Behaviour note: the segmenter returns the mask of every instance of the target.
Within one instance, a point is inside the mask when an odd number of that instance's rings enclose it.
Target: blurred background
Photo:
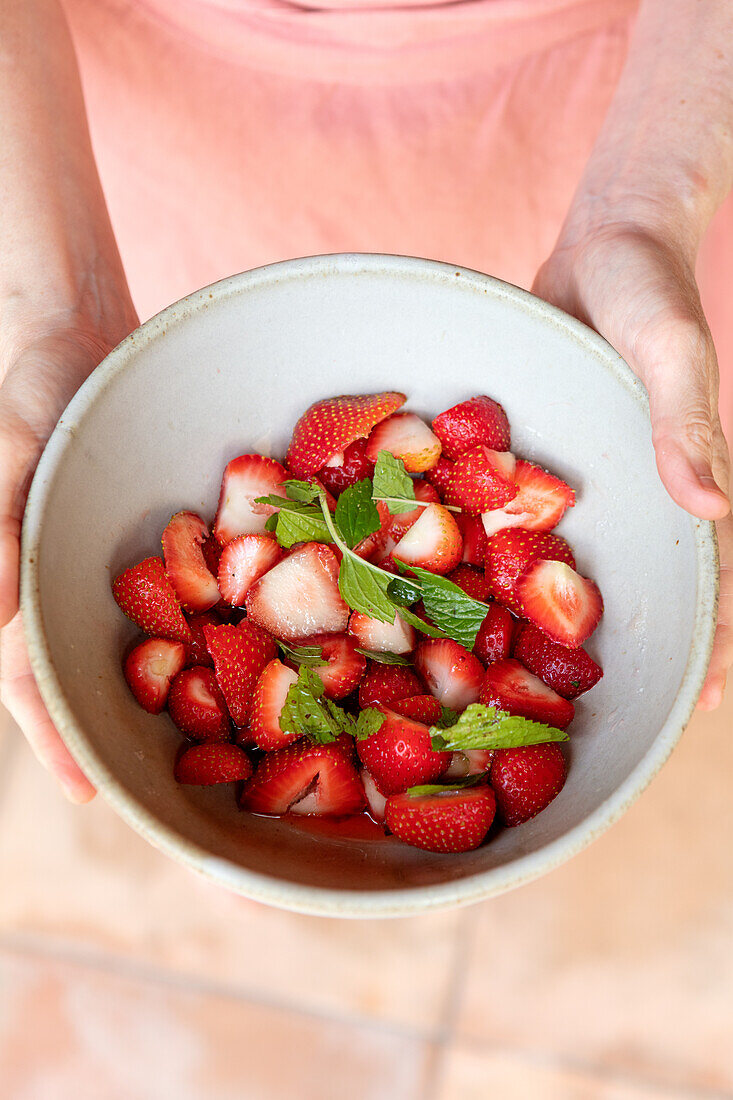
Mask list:
[[[0,1097],[4,1100],[436,1100],[650,1100],[733,1097],[733,690],[722,710],[696,715],[667,766],[619,824],[573,861],[536,883],[470,909],[395,921],[335,921],[278,912],[231,896],[164,858],[127,827],[99,798],[87,808],[71,807],[38,765],[7,715],[0,711]]]

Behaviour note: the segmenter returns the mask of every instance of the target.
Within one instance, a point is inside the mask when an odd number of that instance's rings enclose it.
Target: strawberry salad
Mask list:
[[[597,584],[578,573],[571,546],[553,530],[576,498],[573,489],[551,473],[512,454],[508,419],[501,405],[487,396],[475,396],[437,415],[431,425],[413,412],[401,411],[406,395],[390,392],[325,399],[311,406],[296,424],[284,463],[258,454],[239,455],[225,467],[214,527],[191,510],[176,513],[162,534],[163,557],[150,557],[126,569],[112,584],[118,607],[147,635],[124,660],[124,675],[137,702],[152,715],[164,711],[186,739],[173,766],[179,784],[234,784],[241,809],[266,815],[319,815],[337,819],[366,814],[406,844],[434,852],[461,852],[479,847],[493,826],[517,826],[541,812],[562,790],[567,768],[561,746],[574,715],[573,700],[596,684],[603,671],[582,646],[599,622],[604,605]]]

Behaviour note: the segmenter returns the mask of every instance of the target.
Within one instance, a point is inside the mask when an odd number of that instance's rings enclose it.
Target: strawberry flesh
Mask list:
[[[296,424],[287,455],[287,466],[297,478],[305,478],[322,470],[333,456],[344,451],[355,440],[368,436],[374,426],[400,408],[406,402],[406,395],[394,391],[374,394],[344,395],[319,401],[310,406]]]
[[[186,643],[192,640],[191,630],[184,616],[174,590],[160,558],[151,557],[123,571],[115,580],[112,587],[113,595],[121,610],[146,634]]]
[[[440,504],[431,504],[423,509],[423,514],[399,541],[393,552],[393,557],[407,564],[417,565],[438,574],[448,573],[459,564],[462,553],[462,541],[459,529],[451,513]]]
[[[182,608],[193,613],[206,611],[219,602],[220,595],[216,579],[207,566],[202,547],[209,537],[208,527],[197,513],[182,511],[172,517],[162,535],[162,544],[167,574]]]
[[[493,821],[496,810],[496,800],[493,790],[486,784],[466,789],[448,790],[438,794],[415,796],[408,793],[394,795],[386,801],[385,818],[388,828],[403,842],[430,852],[457,853],[475,849],[482,843]]]
[[[455,518],[463,539],[463,547],[462,562],[474,566],[483,567],[485,562],[487,546],[487,538],[481,517],[469,515],[465,513],[457,513]]]
[[[498,709],[564,730],[574,718],[574,705],[560,696],[514,658],[506,658],[489,665],[484,675],[480,693],[480,702]]]
[[[284,467],[273,459],[256,454],[247,454],[238,457],[229,462],[224,471],[214,529],[215,536],[222,546],[241,534],[265,534],[267,518],[277,510],[271,506],[255,503],[258,497],[272,495],[285,496],[285,489],[283,483],[289,476]]]
[[[332,550],[324,544],[307,543],[294,550],[254,584],[246,594],[247,617],[283,641],[293,642],[316,633],[345,633],[350,611],[338,588],[338,562]]]
[[[195,740],[206,741],[220,741],[229,739],[231,726],[225,701],[212,668],[200,666],[186,669],[177,675],[172,685],[168,699],[168,708],[171,719],[179,730]]]
[[[594,582],[579,575],[575,570],[565,563],[538,559],[524,574],[517,583],[516,597],[524,616],[548,635],[551,640],[572,648],[578,648],[594,631],[603,613],[603,601],[600,591]]]
[[[298,734],[284,733],[280,725],[279,720],[289,689],[298,680],[298,672],[284,665],[279,659],[274,659],[266,665],[259,678],[255,687],[250,718],[250,728],[251,734],[258,747],[266,752],[281,748],[298,740]]]
[[[433,430],[442,442],[444,458],[454,460],[477,445],[482,444],[496,451],[508,451],[510,447],[510,426],[502,406],[485,395],[479,395],[450,408],[435,418],[432,423]]]
[[[478,701],[485,670],[476,656],[452,639],[428,639],[420,642],[416,652],[415,665],[418,672],[424,679],[433,694],[442,705],[460,712],[470,704]]]
[[[366,658],[355,650],[358,643],[351,637],[344,634],[329,633],[313,635],[303,639],[300,645],[320,647],[325,665],[312,667],[314,674],[320,678],[324,685],[324,695],[328,698],[335,700],[344,698],[357,688],[366,671],[367,663]]]
[[[487,540],[486,573],[489,583],[489,589],[492,596],[518,614],[522,614],[521,603],[516,597],[515,591],[518,580],[533,563],[540,558],[564,562],[574,568],[575,560],[567,542],[558,535],[513,529],[500,532]]]
[[[273,538],[263,535],[239,535],[225,545],[221,554],[218,570],[218,589],[223,599],[232,606],[240,607],[244,605],[246,595],[252,585],[281,559],[283,551]]]
[[[141,707],[153,715],[162,712],[168,698],[171,681],[182,670],[186,657],[186,647],[181,643],[159,638],[151,638],[142,642],[131,651],[124,664],[124,675],[132,693]]]
[[[403,655],[412,652],[416,643],[415,629],[396,614],[394,623],[385,623],[357,611],[351,613],[349,624],[349,634],[353,636],[358,646],[373,652]]]
[[[535,816],[550,804],[563,787],[567,770],[563,755],[557,744],[550,743],[495,751],[489,780],[495,792],[498,812],[505,825],[511,827],[521,824]]]
[[[560,695],[567,699],[574,699],[593,687],[603,676],[602,669],[583,648],[570,649],[552,640],[533,624],[523,624],[518,631],[514,647],[514,655],[529,669]]]
[[[441,453],[441,442],[422,419],[415,414],[407,412],[390,416],[373,428],[368,440],[366,453],[371,462],[376,463],[380,451],[386,451],[403,461],[405,469],[408,473],[421,473],[436,465]]]
[[[259,764],[252,778],[243,788],[241,806],[254,814],[281,815],[288,812],[301,814],[344,815],[362,812],[366,804],[363,785],[351,759],[351,751],[338,742],[325,745],[316,745],[306,740],[266,754]]]
[[[511,501],[503,505],[492,504],[488,506],[495,511],[484,512],[483,521],[487,536],[507,527],[520,526],[527,530],[546,532],[552,530],[558,523],[567,509],[575,505],[575,493],[566,483],[538,466],[523,460],[517,460],[514,476],[517,492]]]
[[[387,533],[397,543],[422,515],[424,508],[417,505],[414,509],[388,516]],[[436,488],[426,480],[417,479],[412,483],[416,499],[425,503],[440,503],[440,496]]]

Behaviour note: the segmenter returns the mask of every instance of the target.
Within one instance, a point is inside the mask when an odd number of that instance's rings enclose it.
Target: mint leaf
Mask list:
[[[475,703],[469,705],[454,724],[447,728],[431,727],[432,748],[436,751],[488,750],[519,747],[552,742],[560,742],[569,740],[568,734],[556,728],[505,712],[484,704]]]
[[[364,740],[371,736],[378,731],[385,719],[385,715],[375,708],[366,708],[360,711],[353,730],[354,736],[357,741]]]
[[[378,455],[373,475],[373,499],[385,502],[390,513],[395,514],[412,510],[420,503],[416,501],[413,483],[406,471],[403,460],[396,457],[386,450],[381,450]]]
[[[426,622],[407,608],[400,608],[398,613],[405,623],[409,624],[415,629],[433,638],[443,638],[447,635],[439,628],[430,623]]]
[[[313,503],[318,499],[320,490],[319,487],[311,482],[301,480],[291,479],[284,482],[287,492],[288,498],[292,501],[298,501],[308,503]]]
[[[336,741],[342,732],[353,733],[356,724],[353,718],[330,700],[323,698],[324,686],[320,678],[309,668],[304,666],[300,670],[297,681],[289,688],[279,719],[280,727],[284,733],[300,736],[307,735],[317,744],[326,744]]]
[[[372,499],[372,485],[370,479],[366,478],[344,490],[339,497],[334,517],[336,525],[343,540],[350,549],[381,527],[381,520],[377,509]]]
[[[309,506],[301,504],[298,511],[282,508],[275,517],[276,521],[275,527],[276,539],[281,546],[287,549],[300,542],[316,542],[329,543],[333,541],[330,533],[321,515]]]
[[[405,578],[399,577],[394,577],[388,586],[388,594],[394,603],[404,606],[417,602],[422,597],[422,589],[416,584],[411,582]]]
[[[353,609],[380,621],[393,624],[397,610],[387,595],[387,588],[391,579],[391,575],[383,571],[369,568],[367,563],[352,555],[344,554],[339,571],[339,589],[344,600]]]
[[[445,784],[431,784],[419,785],[408,789],[406,792],[408,796],[416,798],[426,796],[430,796],[447,794],[473,787],[485,782],[485,775],[482,773],[474,775],[467,776]]]
[[[441,706],[441,718],[438,724],[438,728],[445,729],[455,724],[459,717],[459,712],[445,706]]]
[[[374,651],[357,647],[355,651],[376,662],[387,665],[400,666],[411,666],[411,661],[407,658],[398,654],[387,652]]]
[[[469,597],[463,590],[443,576],[439,576],[417,566],[407,566],[401,562],[397,561],[398,568],[404,572],[408,571],[417,576],[422,592],[423,603],[427,617],[448,636],[452,638],[468,649],[472,649],[479,629],[489,609],[487,604]]]
[[[265,524],[265,530],[271,532],[275,532],[276,530],[278,519],[278,513],[274,513],[268,517]]]
[[[280,639],[276,639],[277,644],[281,650],[286,659],[301,666],[314,667],[322,667],[328,663],[323,659],[321,646],[306,646],[292,647]]]

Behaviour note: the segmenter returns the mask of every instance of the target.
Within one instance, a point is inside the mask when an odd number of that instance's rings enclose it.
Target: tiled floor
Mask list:
[[[36,765],[14,729],[0,730],[0,1097],[4,1100],[309,1100],[661,1100],[733,1096],[733,700],[729,690],[725,707],[715,715],[697,717],[659,778],[619,824],[583,854],[541,881],[467,911],[389,922],[342,922],[289,915],[243,902],[199,880],[150,848],[100,801],[79,810],[67,804]]]

